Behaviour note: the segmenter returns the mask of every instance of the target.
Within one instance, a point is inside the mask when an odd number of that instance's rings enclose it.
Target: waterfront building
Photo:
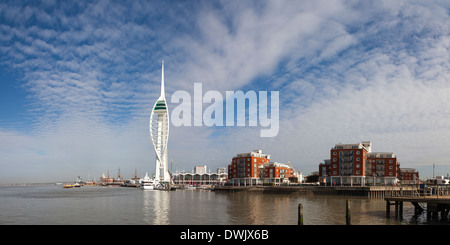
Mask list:
[[[419,184],[419,172],[415,170],[417,169],[411,168],[400,168],[400,183],[403,184]]]
[[[377,184],[376,183],[388,185],[398,183],[400,178],[400,165],[394,153],[390,152],[372,152],[372,146],[370,141],[362,141],[364,142],[353,144],[336,144],[330,151],[330,159],[325,160],[323,164],[319,164],[319,172],[320,182],[324,184],[338,185],[359,185],[363,186],[367,183]]]
[[[197,173],[196,169],[192,172],[188,172],[184,171],[173,174],[173,181],[175,185],[192,185],[196,186],[203,185],[222,185],[226,182],[228,174],[223,170],[226,168],[218,168],[216,173],[208,173],[202,171]],[[205,169],[206,171],[206,167],[204,165]]]
[[[326,159],[325,158],[324,163],[319,164],[319,172],[320,180],[323,182],[321,183],[326,183],[326,178],[327,176],[331,176],[331,161],[330,159]]]
[[[155,180],[163,184],[167,184],[171,182],[171,177],[168,171],[168,166],[167,147],[169,132],[169,118],[168,107],[165,99],[164,78],[164,61],[162,61],[161,91],[160,96],[155,103],[151,113],[149,126],[151,139],[156,157],[155,164]]]
[[[270,184],[279,185],[283,183],[287,183],[289,182],[289,178],[294,177],[294,171],[292,167],[286,164],[275,162],[264,163],[264,174],[263,183],[266,184]]]
[[[232,158],[231,164],[228,167],[228,176],[229,180],[232,184],[251,185],[256,185],[263,184],[264,164],[270,162],[270,154],[263,154],[261,150],[255,150],[248,153],[241,153]]]
[[[399,182],[400,178],[400,165],[394,153],[390,152],[372,152],[367,154],[366,166],[366,176],[370,176],[373,184],[376,183],[393,184]]]
[[[241,153],[232,158],[230,165],[228,165],[228,173],[229,183],[233,185],[242,185],[247,186],[269,184],[279,185],[285,183],[285,184],[290,183],[293,177],[297,178],[296,182],[301,181],[301,173],[295,170],[290,163],[286,164],[275,162],[270,162],[270,155],[262,153],[262,150],[255,150],[248,153]]]

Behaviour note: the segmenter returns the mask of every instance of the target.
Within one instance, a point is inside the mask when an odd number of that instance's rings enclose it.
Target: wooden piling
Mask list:
[[[301,203],[299,203],[298,208],[298,225],[303,225],[303,208]]]
[[[399,211],[398,213],[399,209],[399,202],[397,201],[395,201],[395,218],[398,218]]]
[[[348,198],[346,201],[346,225],[351,225],[351,218],[350,205],[350,201]]]
[[[386,217],[389,218],[390,216],[390,204],[391,206],[390,201],[386,200]]]

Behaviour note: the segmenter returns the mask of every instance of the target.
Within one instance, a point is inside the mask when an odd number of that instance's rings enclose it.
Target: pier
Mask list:
[[[395,218],[402,218],[403,214],[403,202],[411,202],[415,208],[414,215],[419,215],[426,210],[427,214],[427,218],[437,220],[439,219],[439,212],[442,221],[448,220],[448,216],[450,209],[450,195],[443,195],[441,196],[437,195],[432,196],[428,196],[406,197],[389,197],[385,198],[386,204],[386,217],[390,219],[391,206],[395,206]]]

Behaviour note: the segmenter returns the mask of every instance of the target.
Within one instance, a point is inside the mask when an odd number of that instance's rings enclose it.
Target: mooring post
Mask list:
[[[303,204],[299,203],[298,208],[298,225],[303,225],[303,210],[302,205]]]
[[[399,209],[399,202],[397,201],[395,201],[395,218],[398,218],[398,213],[399,215],[398,209],[399,211],[398,207]]]
[[[386,200],[386,217],[389,218],[390,218],[390,201]]]
[[[346,225],[351,225],[351,220],[350,205],[350,201],[348,198],[346,201]]]

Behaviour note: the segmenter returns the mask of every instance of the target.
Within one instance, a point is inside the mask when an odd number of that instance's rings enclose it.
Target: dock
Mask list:
[[[414,215],[417,216],[426,210],[427,214],[427,218],[430,219],[439,220],[439,213],[442,221],[448,220],[448,216],[450,209],[450,195],[436,195],[432,196],[427,196],[405,197],[385,197],[386,205],[386,217],[389,218],[391,213],[390,208],[391,206],[395,206],[395,217],[400,219],[403,215],[403,202],[409,202],[413,204],[415,208],[414,211]]]

